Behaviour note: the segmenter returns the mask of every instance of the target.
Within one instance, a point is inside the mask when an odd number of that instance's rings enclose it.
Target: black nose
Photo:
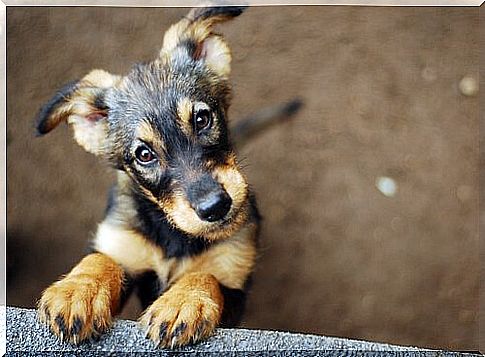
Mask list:
[[[229,195],[224,191],[214,191],[210,192],[198,201],[194,208],[198,216],[203,220],[210,222],[214,222],[222,219],[229,211],[232,205],[232,201]]]

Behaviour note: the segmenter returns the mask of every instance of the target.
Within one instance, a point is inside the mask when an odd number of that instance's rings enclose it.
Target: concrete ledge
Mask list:
[[[416,348],[322,336],[271,331],[240,329],[218,329],[216,335],[203,343],[177,350],[179,352],[187,352],[198,355],[215,354],[227,356],[290,356],[311,355],[334,356],[389,355],[410,356],[454,356],[460,354],[451,352],[424,350]],[[6,316],[7,326],[6,336],[8,356],[49,354],[54,355],[104,355],[108,354],[116,356],[126,353],[142,352],[142,354],[173,355],[170,351],[155,348],[149,340],[145,339],[143,334],[134,321],[117,320],[113,328],[96,342],[88,342],[76,347],[60,342],[50,333],[46,327],[38,323],[35,310],[8,307],[0,310],[0,315]]]

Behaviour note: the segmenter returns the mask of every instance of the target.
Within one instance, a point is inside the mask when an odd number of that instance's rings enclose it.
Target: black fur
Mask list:
[[[117,89],[107,93],[105,100],[108,107],[110,142],[111,162],[118,168],[130,166],[135,175],[140,172],[139,178],[144,178],[152,176],[146,172],[151,168],[141,168],[134,166],[133,147],[135,140],[134,134],[136,128],[142,121],[153,127],[154,131],[165,144],[167,152],[163,153],[171,167],[182,168],[202,164],[201,159],[209,157],[220,161],[230,149],[225,114],[228,104],[228,97],[229,85],[223,80],[216,79],[199,61],[193,61],[187,57],[173,60],[172,67],[162,67],[153,63],[135,65],[126,78],[127,85],[122,89]],[[218,119],[216,124],[220,132],[219,137],[213,138],[209,135],[200,135],[198,144],[188,141],[186,136],[181,130],[177,123],[177,102],[183,98],[190,98],[196,101],[207,103]],[[160,186],[158,181],[163,173],[154,173],[151,179],[153,186]],[[163,88],[162,92],[157,88]]]
[[[166,288],[162,282],[159,279],[157,275],[154,271],[149,271],[142,274],[134,280],[137,288],[136,293],[139,298],[142,309],[145,310],[149,306],[163,293]]]
[[[188,53],[192,58],[196,58],[196,55],[198,47],[199,47],[197,42],[193,39],[185,39],[179,43],[179,46],[184,47],[185,47]]]
[[[190,185],[186,191],[187,197],[190,202],[197,202],[201,198],[211,192],[216,191],[221,191],[222,189],[221,185],[208,174],[203,174],[197,181]]]
[[[68,83],[61,88],[56,93],[39,111],[36,118],[36,123],[37,135],[42,135],[47,133],[52,129],[48,124],[48,120],[53,111],[56,109],[59,104],[63,104],[68,97],[76,90],[79,80],[75,80]]]
[[[218,7],[203,7],[195,9],[193,17],[194,21],[203,20],[212,17],[220,15],[230,17],[236,17],[242,14],[247,8],[247,6],[220,6]]]
[[[124,277],[121,289],[120,300],[120,310],[122,309],[127,301],[131,295],[135,286],[135,282],[134,278],[128,275],[125,270],[124,275]]]
[[[246,289],[242,290],[238,289],[231,289],[221,284],[219,284],[222,293],[224,297],[224,304],[223,311],[221,319],[220,327],[235,327],[240,323],[245,310],[246,296]]]
[[[105,93],[101,92],[96,97],[94,101],[94,106],[99,109],[103,110],[107,110],[108,108],[105,102],[104,94]]]
[[[55,319],[55,321],[58,327],[62,334],[67,336],[69,331],[68,331],[65,320],[62,315],[57,315]]]

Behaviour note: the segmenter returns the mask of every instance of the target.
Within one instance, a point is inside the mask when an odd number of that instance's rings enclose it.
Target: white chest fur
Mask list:
[[[170,272],[175,264],[175,259],[166,259],[161,248],[152,243],[137,232],[118,227],[106,221],[99,225],[97,233],[94,242],[94,249],[109,256],[122,266],[131,275],[136,275],[151,270],[155,271],[159,278],[163,283],[167,283],[169,278]]]

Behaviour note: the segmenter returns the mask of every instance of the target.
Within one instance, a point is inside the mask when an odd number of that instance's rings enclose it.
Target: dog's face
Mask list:
[[[150,63],[137,65],[124,77],[113,75],[101,70],[94,70],[82,79],[63,88],[40,112],[38,129],[41,134],[46,133],[65,120],[72,124],[76,141],[88,151],[107,159],[117,168],[127,173],[136,192],[158,205],[175,227],[188,234],[211,240],[228,237],[246,220],[248,207],[248,195],[247,184],[240,171],[228,137],[226,117],[230,99],[230,88],[228,80],[230,69],[230,52],[223,39],[211,32],[213,24],[238,15],[242,10],[238,8],[219,8],[212,11],[196,10],[167,31],[159,57]]]

